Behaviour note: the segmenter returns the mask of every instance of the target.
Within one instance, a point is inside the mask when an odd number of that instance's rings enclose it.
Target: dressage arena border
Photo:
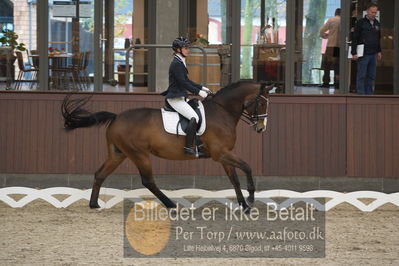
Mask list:
[[[305,192],[297,192],[289,190],[269,190],[255,193],[255,198],[261,199],[265,203],[271,203],[275,204],[281,208],[304,199],[314,199],[315,207],[321,211],[327,211],[342,203],[347,203],[355,207],[364,212],[370,212],[375,210],[385,204],[390,203],[399,207],[399,192],[389,194],[373,191],[359,191],[344,193],[327,190],[317,190]],[[91,193],[91,189],[84,190],[80,189],[65,187],[57,187],[42,189],[36,189],[24,187],[8,187],[0,189],[0,200],[7,204],[13,208],[18,208],[23,207],[33,201],[38,199],[42,199],[57,208],[65,208],[82,199],[89,200]],[[211,191],[199,189],[182,189],[173,191],[163,190],[168,197],[177,198],[179,203],[187,207],[191,205],[191,201],[185,200],[184,197],[199,197],[199,199],[193,203],[199,208],[211,200],[223,199],[223,203],[228,198],[236,198],[235,191],[231,189],[216,191]],[[124,190],[109,188],[101,188],[100,194],[113,197],[106,201],[99,199],[99,203],[102,208],[111,208],[122,201],[125,198],[139,198],[154,196],[146,189]],[[279,204],[270,198],[289,198]],[[68,195],[68,197],[61,201],[54,197],[54,195]],[[8,195],[17,195],[26,195],[17,201]],[[330,199],[323,205],[315,199],[320,198]],[[368,204],[364,203],[358,199],[375,199]],[[243,191],[244,195],[247,196],[247,191]],[[234,207],[236,202],[233,201]]]

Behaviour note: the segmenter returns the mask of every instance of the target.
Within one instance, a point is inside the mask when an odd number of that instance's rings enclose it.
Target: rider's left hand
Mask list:
[[[200,90],[198,94],[198,95],[204,99],[208,96],[208,93],[206,91],[202,90]]]

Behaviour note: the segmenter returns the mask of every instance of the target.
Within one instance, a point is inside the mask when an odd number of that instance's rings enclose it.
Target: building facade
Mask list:
[[[19,36],[19,41],[25,43],[28,50],[39,50],[40,63],[39,89],[62,89],[53,84],[51,77],[54,60],[47,54],[59,51],[73,54],[89,52],[86,72],[88,84],[85,88],[95,91],[120,91],[155,92],[164,90],[167,86],[167,71],[171,58],[171,50],[167,47],[176,36],[185,36],[197,45],[204,46],[208,61],[203,70],[202,51],[194,48],[189,59],[189,70],[191,78],[216,90],[227,83],[241,79],[250,79],[275,83],[277,93],[300,94],[310,94],[314,93],[335,94],[348,93],[355,85],[356,66],[347,56],[348,44],[351,38],[351,21],[364,17],[364,10],[371,1],[311,0],[242,0],[238,1],[228,0],[136,0],[78,1],[4,0],[1,19],[3,32],[12,20],[12,28]],[[372,1],[380,6],[378,17],[381,23],[381,44],[383,59],[378,63],[375,94],[398,94],[398,51],[393,47],[398,47],[398,19],[394,17],[399,7],[394,0]],[[318,90],[325,74],[321,61],[326,52],[326,40],[320,37],[319,29],[332,16],[337,8],[341,8],[341,18],[339,47],[341,52],[336,59],[339,65],[339,87],[333,88],[334,71],[329,71],[330,87],[323,91]],[[123,86],[126,76],[123,72],[130,69],[129,87]],[[139,44],[143,46],[131,49],[127,56],[125,48]],[[85,87],[71,83],[69,87],[75,89]],[[32,58],[27,54],[23,58],[29,62]],[[149,47],[145,45],[160,45],[165,47]],[[126,59],[131,67],[126,69]]]

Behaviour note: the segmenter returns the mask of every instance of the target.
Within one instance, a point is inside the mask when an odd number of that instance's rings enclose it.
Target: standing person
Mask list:
[[[328,19],[326,23],[320,28],[320,37],[327,40],[327,47],[325,53],[322,58],[322,67],[320,67],[324,70],[323,79],[323,83],[321,87],[329,88],[330,78],[330,70],[334,70],[334,86],[337,90],[339,87],[339,41],[340,19],[341,9],[337,8],[335,12],[335,16]]]
[[[199,121],[198,115],[186,101],[188,95],[187,91],[200,96],[205,99],[211,91],[207,88],[190,80],[187,75],[188,73],[186,66],[186,58],[189,54],[189,49],[190,43],[186,38],[178,37],[173,41],[172,46],[174,53],[174,57],[169,68],[169,88],[161,94],[165,96],[167,101],[174,109],[176,111],[185,117],[190,121],[187,128],[186,143],[184,149],[184,154],[197,155],[196,150],[192,148],[197,129],[197,124]],[[198,156],[202,156],[200,148]]]
[[[382,58],[380,42],[381,33],[380,22],[376,18],[378,7],[376,4],[370,4],[367,9],[367,13],[365,17],[359,20],[355,26],[354,37],[352,41],[352,47],[351,51],[353,60],[357,60],[357,70],[356,87],[358,94],[373,94],[373,89],[376,73],[376,61]],[[364,53],[362,57],[358,57],[356,49],[358,44],[364,44]]]
[[[358,18],[357,20],[358,13],[357,10],[357,6],[356,4],[352,4],[351,9],[350,32],[350,40],[348,41],[352,42],[354,38],[354,33]],[[355,93],[357,92],[356,87],[356,79],[357,67],[357,63],[355,60],[351,60],[351,75],[350,80],[351,78],[350,87],[350,91],[351,93]]]

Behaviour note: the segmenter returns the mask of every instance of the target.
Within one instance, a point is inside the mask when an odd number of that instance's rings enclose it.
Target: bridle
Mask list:
[[[263,119],[268,117],[269,99],[269,98],[262,95],[263,91],[260,91],[255,98],[254,98],[247,103],[243,106],[244,111],[243,112],[239,114],[240,116],[240,120],[241,120],[252,127],[256,125],[259,119]],[[266,112],[263,114],[258,114],[258,109],[259,101],[261,100],[265,100],[267,105],[266,108]],[[228,109],[223,105],[215,101],[212,101],[221,107],[226,111],[229,113],[234,113],[238,115],[238,114],[238,113]],[[256,104],[255,108],[255,112],[251,115],[245,110],[254,104]]]
[[[241,115],[240,119],[246,123],[251,126],[255,126],[256,125],[258,120],[261,119],[267,118],[268,116],[269,98],[263,96],[260,91],[257,96],[246,104],[244,106],[244,110],[242,114]],[[266,110],[264,114],[258,114],[258,108],[260,99],[266,101]],[[254,103],[255,105],[255,109],[254,114],[250,114],[245,110],[249,107],[253,105]]]

